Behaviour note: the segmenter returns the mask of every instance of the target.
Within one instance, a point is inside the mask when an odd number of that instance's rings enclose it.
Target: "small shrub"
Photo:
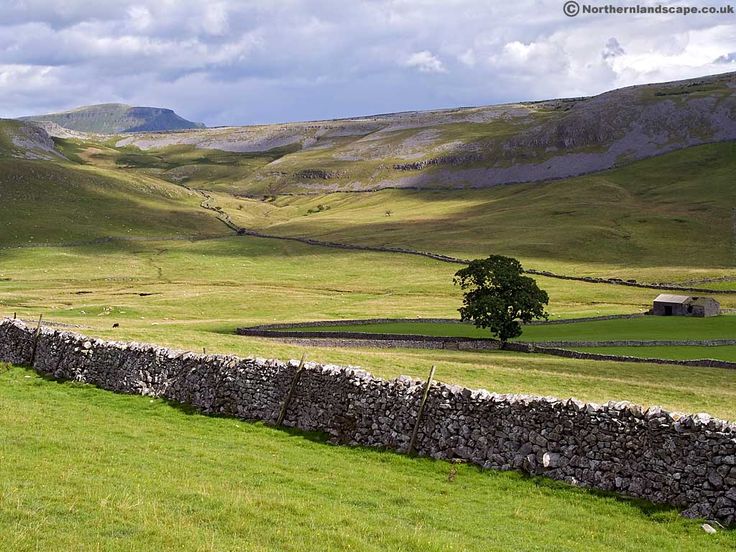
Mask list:
[[[316,207],[311,209],[307,210],[307,214],[313,214],[325,211],[330,209],[331,208],[329,205],[319,204]]]

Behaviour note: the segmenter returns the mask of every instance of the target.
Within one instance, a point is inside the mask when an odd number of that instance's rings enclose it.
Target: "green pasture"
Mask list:
[[[401,317],[390,333],[416,333],[416,318],[457,318],[462,294],[451,282],[458,266],[415,256],[331,249],[280,240],[237,237],[202,206],[198,188],[213,190],[214,200],[242,226],[280,234],[377,245],[404,246],[472,258],[502,252],[520,257],[528,268],[655,281],[684,281],[735,275],[731,218],[736,146],[723,144],[693,148],[599,174],[542,184],[440,192],[387,190],[379,193],[283,196],[267,192],[269,179],[254,185],[258,171],[306,169],[335,152],[275,152],[238,154],[178,147],[152,152],[72,140],[58,142],[69,162],[0,159],[0,315],[16,315],[32,324],[42,314],[47,323],[94,337],[151,342],[181,349],[287,359],[303,355],[318,362],[359,365],[379,376],[424,378],[433,364],[441,381],[503,393],[524,393],[595,401],[623,400],[736,420],[736,379],[732,370],[577,360],[514,353],[317,347],[235,335],[237,327],[278,322]],[[377,451],[326,446],[320,436],[291,433],[229,419],[205,418],[148,398],[115,395],[79,385],[49,382],[22,368],[3,366],[0,381],[0,550],[552,550],[733,550],[734,532],[705,535],[696,523],[679,518],[676,511],[535,479],[459,466],[454,481],[447,479],[451,465]],[[713,319],[648,318],[527,327],[523,340],[722,339],[736,336],[736,316]],[[551,319],[644,312],[658,291],[539,277],[538,284],[549,293]],[[486,335],[466,325],[448,324],[420,328],[421,333]],[[256,187],[265,197],[247,200],[233,195]],[[717,296],[724,307],[736,308],[736,292]],[[116,241],[85,245],[70,244],[108,237]],[[376,167],[368,160],[358,174],[371,175]],[[700,354],[672,348],[659,354]],[[345,161],[335,158],[327,168],[340,169]],[[733,281],[712,284],[734,290]],[[0,150],[10,143],[0,134]]]
[[[197,194],[164,181],[140,175],[120,174],[112,170],[96,167],[92,168],[70,163],[0,159],[0,246],[31,245],[41,243],[66,243],[106,237],[133,239],[178,236],[209,236],[226,234],[227,228],[198,206],[203,199]]]
[[[524,326],[522,335],[518,341],[617,341],[700,340],[736,339],[736,316],[723,315],[718,317],[704,318],[644,316],[640,318],[574,322],[561,324],[536,324]],[[406,334],[452,337],[472,337],[476,338],[491,337],[489,331],[464,323],[407,321],[344,325],[340,324],[314,327],[305,326],[291,329],[307,332],[336,331],[371,333]]]
[[[575,347],[575,350],[603,354],[609,354],[629,356],[643,358],[653,358],[679,360],[689,360],[712,359],[736,362],[736,346],[725,345],[723,346],[646,346],[612,347]]]
[[[3,468],[0,480],[0,536],[4,552],[32,550],[184,551],[421,550],[599,550],[726,551],[736,546],[736,532],[703,533],[698,522],[682,519],[676,510],[580,489],[545,480],[422,459],[415,459],[377,450],[329,446],[319,436],[272,429],[263,425],[193,414],[158,400],[114,394],[78,384],[46,381],[28,370],[0,365],[0,458]]]
[[[0,313],[18,316],[32,323],[41,313],[47,321],[66,324],[73,331],[115,340],[139,340],[190,350],[298,359],[305,350],[311,360],[344,364],[356,364],[387,378],[404,374],[424,379],[431,364],[438,364],[438,378],[448,382],[495,391],[571,397],[598,402],[625,400],[683,411],[706,411],[721,417],[736,419],[736,382],[731,371],[719,369],[697,369],[572,360],[525,354],[418,350],[341,349],[297,346],[275,340],[235,336],[236,327],[268,323],[382,317],[413,318],[422,317],[445,318],[456,316],[462,295],[451,283],[455,266],[419,257],[338,250],[275,240],[234,237],[213,240],[187,241],[125,242],[92,246],[0,250]],[[648,290],[547,279],[539,279],[552,298],[551,311],[558,317],[573,317],[598,313],[627,312],[646,308],[650,295]],[[569,325],[559,325],[560,331],[569,331]]]

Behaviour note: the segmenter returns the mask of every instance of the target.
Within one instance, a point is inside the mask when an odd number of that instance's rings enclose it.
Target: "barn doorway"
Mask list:
[[[667,316],[672,316],[673,314],[673,309],[671,305],[666,305],[664,308],[664,315]]]

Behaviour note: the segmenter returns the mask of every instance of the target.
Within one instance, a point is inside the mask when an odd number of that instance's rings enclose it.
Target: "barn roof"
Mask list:
[[[704,305],[711,302],[719,304],[716,300],[710,297],[693,297],[691,303],[695,305]]]
[[[656,302],[682,304],[686,302],[692,298],[688,296],[669,294],[660,294],[653,301]]]

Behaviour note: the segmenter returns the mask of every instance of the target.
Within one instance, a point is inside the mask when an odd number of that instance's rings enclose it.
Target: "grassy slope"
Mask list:
[[[492,252],[519,256],[529,268],[548,269],[564,273],[608,275],[649,281],[674,281],[725,275],[736,276],[731,208],[736,199],[730,177],[736,169],[736,144],[730,143],[699,146],[592,175],[539,184],[502,186],[484,190],[436,191],[387,190],[374,193],[337,193],[312,196],[264,196],[263,200],[235,198],[230,194],[249,190],[257,172],[276,159],[272,170],[312,168],[311,157],[325,155],[321,150],[290,153],[288,147],[263,153],[239,154],[181,146],[143,152],[132,147],[123,148],[68,140],[59,142],[62,151],[71,159],[108,168],[218,192],[215,198],[240,225],[283,235],[317,237],[333,241],[410,247],[468,257],[480,257]],[[730,281],[719,285],[730,288],[736,285]]]
[[[295,550],[548,550],[726,550],[736,546],[736,532],[705,535],[695,522],[679,518],[675,510],[651,506],[510,473],[485,472],[461,464],[453,481],[449,481],[450,464],[369,450],[327,446],[311,436],[279,431],[256,424],[187,414],[161,402],[141,397],[116,395],[76,384],[61,384],[45,381],[19,368],[0,368],[0,458],[4,467],[0,487],[0,534],[5,551],[34,550]]]
[[[199,207],[201,197],[180,187],[140,175],[122,174],[102,168],[82,167],[68,163],[0,159],[0,245],[39,243],[60,243],[109,236],[129,236],[216,235],[226,233],[225,227]]]
[[[233,193],[243,190],[248,184],[248,179],[253,176],[256,170],[294,150],[296,146],[275,148],[266,152],[244,153],[236,153],[210,149],[201,149],[186,145],[171,146],[151,151],[142,151],[135,147],[114,147],[115,139],[111,139],[104,143],[67,139],[55,139],[57,146],[66,156],[78,163],[123,170],[132,174],[140,173],[158,178],[164,181],[196,188]]]
[[[632,275],[648,281],[732,273],[734,256],[730,208],[736,201],[732,175],[736,169],[736,144],[728,143],[692,148],[598,174],[547,183],[505,186],[484,190],[449,192],[386,191],[367,194],[334,194],[322,196],[284,196],[269,201],[219,199],[241,225],[284,235],[306,235],[337,241],[413,247],[469,257],[482,256],[492,252],[515,255],[526,260],[531,267],[586,273]],[[310,214],[320,203],[329,209]]]

